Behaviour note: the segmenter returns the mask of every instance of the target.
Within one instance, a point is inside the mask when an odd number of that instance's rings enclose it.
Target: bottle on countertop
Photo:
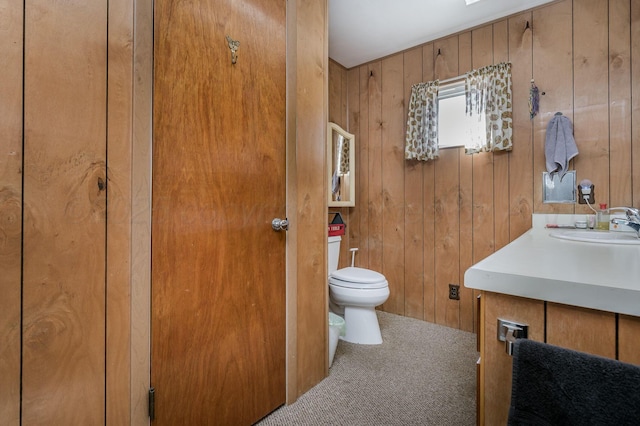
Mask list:
[[[596,229],[601,230],[609,230],[609,212],[607,208],[607,203],[600,203],[600,211],[597,212],[596,225]]]

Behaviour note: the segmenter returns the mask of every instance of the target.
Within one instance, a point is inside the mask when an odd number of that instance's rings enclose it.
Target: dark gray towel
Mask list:
[[[525,339],[517,339],[514,347],[512,393],[508,425],[564,425],[640,425],[640,367],[618,361],[579,352]]]

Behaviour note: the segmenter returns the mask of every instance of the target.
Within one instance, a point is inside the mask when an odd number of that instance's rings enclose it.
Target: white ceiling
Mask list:
[[[427,42],[553,1],[554,0],[481,0],[466,7],[465,0],[329,0],[329,57],[348,69]]]

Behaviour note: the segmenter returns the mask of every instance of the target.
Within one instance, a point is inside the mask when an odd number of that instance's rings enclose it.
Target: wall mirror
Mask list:
[[[576,204],[576,170],[569,171],[561,178],[556,172],[553,176],[547,172],[543,172],[543,203],[561,203]]]
[[[328,206],[333,207],[355,207],[355,136],[347,132],[338,125],[331,122],[328,125],[327,139],[328,155],[328,177],[329,181],[328,190]]]

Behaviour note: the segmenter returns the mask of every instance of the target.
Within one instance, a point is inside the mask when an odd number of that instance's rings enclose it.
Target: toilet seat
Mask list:
[[[347,267],[334,271],[329,278],[329,284],[347,288],[364,289],[375,289],[388,287],[388,283],[384,275],[374,271],[357,267]]]

